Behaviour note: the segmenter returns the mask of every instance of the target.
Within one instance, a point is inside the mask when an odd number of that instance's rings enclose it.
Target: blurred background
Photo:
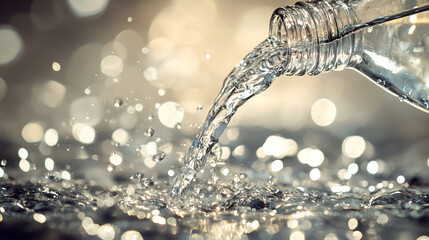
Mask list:
[[[1,178],[14,179],[37,176],[37,169],[55,170],[55,174],[65,179],[76,178],[99,180],[99,184],[109,184],[105,175],[120,170],[127,173],[140,171],[151,176],[172,175],[197,132],[221,87],[224,78],[240,60],[260,42],[267,38],[270,15],[277,7],[291,4],[295,1],[275,0],[270,1],[182,0],[160,1],[68,0],[2,1],[0,3],[0,139]],[[398,163],[393,167],[414,172],[427,171],[429,155],[427,149],[429,115],[401,102],[353,70],[346,70],[339,72],[332,72],[313,77],[279,77],[268,90],[251,100],[239,109],[221,140],[224,158],[239,159],[262,159],[268,155],[283,161],[269,168],[276,173],[288,165],[285,158],[296,155],[301,150],[322,152],[322,161],[311,166],[316,167],[323,163],[323,159],[340,160],[345,168],[359,157],[375,161],[378,172],[383,164]],[[277,150],[262,147],[266,141]],[[157,154],[161,161],[153,158]]]

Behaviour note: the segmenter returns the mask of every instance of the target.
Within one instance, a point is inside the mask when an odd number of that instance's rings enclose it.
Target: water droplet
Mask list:
[[[142,104],[136,104],[135,106],[135,110],[139,112],[141,112],[143,109],[144,108]]]
[[[117,166],[121,164],[123,160],[121,155],[116,153],[117,152],[113,152],[110,157],[109,160],[110,163],[116,166]]]
[[[110,173],[111,172],[115,170],[115,166],[111,164],[110,163],[107,167],[107,169]]]
[[[52,171],[54,168],[55,163],[53,159],[49,158],[46,158],[45,161],[45,167],[48,171]]]
[[[240,173],[239,176],[240,179],[245,179],[249,176],[245,173]]]
[[[61,178],[65,180],[70,180],[71,179],[71,175],[67,170],[66,172],[65,170],[61,172]]]
[[[166,90],[164,89],[159,89],[158,92],[159,97],[160,96],[164,96],[166,94]]]
[[[145,47],[143,47],[141,51],[142,51],[143,54],[148,54],[149,52],[149,48]]]
[[[0,52],[2,53],[0,56],[0,66],[5,65],[11,62],[18,57],[20,52],[21,52],[23,47],[23,43],[20,36],[17,31],[11,27],[7,25],[2,25],[0,28],[0,39],[2,40],[0,43]]]
[[[204,57],[206,60],[210,60],[211,58],[211,51],[210,50],[206,50],[205,54],[204,52]]]
[[[155,131],[154,129],[150,128],[149,128],[145,131],[144,135],[150,137],[152,137]]]
[[[152,160],[156,161],[154,162],[159,162],[165,159],[166,155],[166,153],[164,152],[160,152],[156,154],[152,157]]]
[[[22,159],[27,159],[28,157],[28,151],[24,148],[20,148],[18,151],[18,156]]]
[[[142,235],[138,232],[133,230],[129,230],[125,232],[124,232],[121,237],[121,240],[143,240],[143,239]]]
[[[20,167],[22,171],[27,172],[29,171],[31,167],[30,162],[24,159],[21,159],[19,163],[19,167]]]
[[[123,64],[122,59],[115,55],[111,55],[104,57],[101,63],[101,71],[107,76],[111,77],[115,77],[120,74],[123,70]]]
[[[203,108],[203,106],[202,105],[198,105],[197,107],[197,111],[201,111]]]
[[[130,179],[133,180],[141,181],[141,180],[144,176],[144,174],[140,172],[138,172],[130,176]]]
[[[184,111],[182,106],[177,103],[173,102],[166,102],[159,107],[158,114],[159,119],[163,125],[170,128],[174,128],[175,127],[177,123],[179,123],[183,120],[184,116]]]
[[[116,108],[120,108],[118,107],[122,106],[123,102],[122,98],[116,97],[114,100],[114,105]]]
[[[42,214],[38,213],[34,213],[33,217],[35,221],[36,221],[42,224],[45,222],[46,222],[46,216]]]
[[[57,62],[53,62],[52,65],[52,69],[56,72],[60,71],[61,67],[61,65]]]
[[[109,2],[108,0],[104,0],[91,2],[87,1],[72,0],[68,0],[67,2],[74,15],[78,17],[83,18],[93,16],[102,13],[106,8]]]
[[[144,70],[143,74],[146,80],[150,82],[152,81],[156,81],[158,78],[158,72],[156,68],[154,67],[149,67],[145,70]]]
[[[144,177],[144,174],[140,172],[138,172],[129,177],[131,178],[130,179],[134,181],[142,184],[143,186],[148,187],[154,185],[154,181],[150,178]]]

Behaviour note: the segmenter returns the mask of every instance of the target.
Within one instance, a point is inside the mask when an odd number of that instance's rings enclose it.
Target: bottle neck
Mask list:
[[[310,2],[299,2],[295,5],[277,9],[273,14],[270,23],[270,37],[284,45],[290,55],[289,60],[285,65],[285,75],[314,75],[334,69],[342,69],[346,67],[352,67],[360,62],[360,52],[364,43],[363,29],[403,17],[429,10],[429,2],[425,0],[402,1],[398,0],[317,0]]]
[[[273,37],[287,48],[290,55],[289,60],[285,67],[285,75],[305,75],[303,74],[315,75],[325,71],[329,71],[333,69],[341,69],[353,64],[355,52],[360,42],[360,34],[347,34],[346,30],[353,26],[357,21],[355,15],[345,3],[340,1],[318,1],[305,3],[300,2],[295,5],[277,9],[273,14],[270,23],[270,37]]]

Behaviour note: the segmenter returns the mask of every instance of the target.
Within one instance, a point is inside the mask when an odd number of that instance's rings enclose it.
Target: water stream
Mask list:
[[[173,182],[172,191],[174,195],[182,194],[186,193],[186,189],[195,177],[195,176],[204,166],[206,162],[207,156],[218,142],[221,135],[224,131],[237,109],[249,99],[268,88],[274,79],[282,75],[284,66],[287,62],[287,49],[278,42],[274,37],[270,37],[262,42],[245,57],[232,71],[225,79],[221,90],[208,114],[207,118],[204,125],[195,138],[185,157],[185,166],[178,171]]]

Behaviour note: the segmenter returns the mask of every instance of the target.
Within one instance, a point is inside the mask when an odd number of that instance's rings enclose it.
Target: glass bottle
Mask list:
[[[284,75],[316,75],[322,72],[347,68],[355,69],[400,99],[424,111],[429,113],[429,0],[320,0],[309,2],[299,2],[292,6],[279,8],[273,13],[270,23],[270,36],[274,38],[288,49],[288,61],[283,64],[285,68]]]

